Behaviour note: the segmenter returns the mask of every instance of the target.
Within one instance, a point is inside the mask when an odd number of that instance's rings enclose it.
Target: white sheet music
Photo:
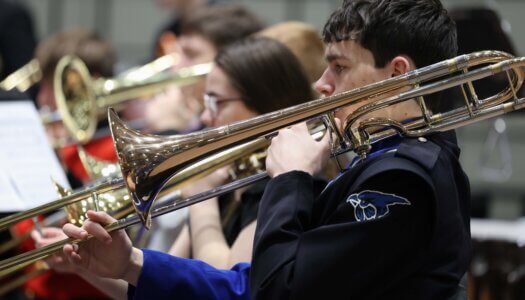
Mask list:
[[[46,203],[58,198],[51,181],[51,177],[59,183],[69,188],[66,176],[48,141],[40,118],[32,102],[17,101],[15,102],[0,102],[0,212],[8,212],[24,210]]]

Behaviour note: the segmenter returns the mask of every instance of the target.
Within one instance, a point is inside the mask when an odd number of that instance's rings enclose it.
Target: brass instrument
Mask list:
[[[85,219],[86,210],[106,210],[104,208],[112,208],[110,214],[116,218],[124,216],[132,212],[131,198],[121,178],[115,178],[97,186],[73,194],[56,183],[55,187],[62,198],[52,202],[30,210],[9,216],[0,220],[0,230],[22,220],[63,207],[67,213],[68,219],[71,223],[80,226]],[[261,161],[265,156],[261,152],[269,146],[269,140],[261,139],[216,154],[195,164],[193,168],[185,170],[180,177],[167,183],[160,193],[161,198],[170,203],[181,198],[180,188],[191,181],[205,176],[217,169],[231,163],[236,164],[230,174],[230,180],[256,173],[263,173],[263,165]],[[11,272],[5,273],[0,269],[0,277]],[[140,223],[138,218],[136,224]]]
[[[132,207],[130,204],[129,197],[121,191],[116,191],[115,193],[103,194],[98,197],[101,203],[93,202],[92,197],[64,207],[64,211],[67,215],[67,220],[72,223],[81,225],[85,218],[85,213],[88,209],[99,210],[100,206],[105,207],[104,211],[117,212],[126,202],[128,210],[126,214],[132,212]],[[120,169],[116,163],[98,160],[92,156],[88,154],[82,146],[78,145],[77,147],[80,160],[90,179],[94,182],[99,182],[106,179],[121,177]],[[4,253],[20,245],[21,243],[30,238],[30,231],[24,234],[16,237],[0,245],[0,254]],[[55,190],[60,198],[70,196],[73,192],[63,187],[52,179]],[[51,226],[58,223],[58,219],[65,219],[63,218],[53,218],[49,223],[46,219],[44,226]]]
[[[158,58],[151,62],[137,68],[133,68],[118,75],[118,77],[114,80],[124,80],[130,82],[141,82],[139,81],[150,79],[156,75],[169,69],[177,65],[180,61],[180,55],[177,53],[171,53]],[[9,75],[3,80],[0,83],[0,88],[7,91],[12,90],[17,90],[21,92],[25,92],[32,86],[41,81],[43,75],[38,60],[35,58],[28,63]],[[61,115],[57,112],[50,112],[45,110],[40,112],[43,123],[46,125],[53,123],[62,121]]]
[[[85,150],[81,145],[77,145],[77,151],[82,165],[86,171],[91,181],[95,181],[100,180],[106,178],[112,178],[121,177],[120,170],[117,163],[113,163],[109,161],[100,160],[88,154]]]
[[[172,204],[153,208],[153,202],[167,182],[181,181],[192,173],[198,172],[200,159],[210,159],[220,151],[237,149],[244,143],[267,142],[267,137],[276,131],[291,125],[325,115],[345,106],[363,104],[345,119],[343,130],[338,130],[329,117],[327,125],[337,138],[331,153],[337,155],[352,150],[364,158],[373,143],[398,133],[412,137],[453,129],[525,107],[525,98],[519,98],[516,93],[523,84],[524,77],[525,57],[515,58],[506,53],[495,51],[484,51],[461,56],[418,69],[399,76],[332,96],[315,100],[232,124],[189,134],[166,137],[143,134],[124,125],[113,110],[109,110],[108,116],[124,179],[116,182],[121,188],[124,184],[128,187],[137,214],[108,225],[105,229],[110,232],[141,222],[147,226],[152,218],[216,196],[265,178],[266,173],[260,173],[190,197],[176,201]],[[397,121],[384,118],[358,119],[370,112],[405,101],[415,101],[420,104],[422,117],[403,124]],[[36,251],[20,255],[0,262],[0,276],[61,250],[64,244],[77,244],[82,241],[71,239],[47,246]],[[424,96],[445,90],[454,87],[461,87],[464,97],[464,106],[445,112],[433,112],[427,109]],[[497,94],[483,99],[478,99],[473,82],[502,72],[506,72],[509,85]],[[108,189],[108,183],[89,191],[96,192]]]
[[[264,149],[269,145],[269,141],[264,141],[257,143],[253,143],[240,149],[225,152],[203,161],[198,165],[193,174],[188,174],[188,179],[194,179],[203,177],[220,167],[233,162],[233,166],[229,173],[229,180],[235,180],[263,171],[265,154]],[[132,213],[133,209],[131,202],[131,198],[126,188],[122,187],[105,193],[93,193],[87,198],[64,207],[68,222],[80,227],[86,219],[86,212],[89,210],[100,211],[106,211],[115,218],[121,218]],[[50,269],[43,261],[36,261],[34,268],[28,273],[15,278],[11,281],[5,283],[0,289],[0,296],[22,285],[28,280],[41,274]],[[103,174],[97,169],[100,167],[107,168],[114,164],[104,162],[96,161],[79,146],[79,153],[89,164],[84,165],[95,178]],[[183,184],[168,183],[161,193],[161,197],[165,197],[167,202],[173,202],[173,199],[181,199],[180,188]],[[55,189],[61,198],[72,196],[72,191],[71,191],[54,182]],[[111,176],[102,176],[101,178],[111,178]],[[96,168],[89,170],[94,164]],[[29,234],[24,238],[29,238]],[[246,153],[252,153],[247,156]]]
[[[0,289],[0,296],[2,296],[21,286],[29,280],[46,272],[50,269],[45,262],[41,261],[37,261],[32,271],[26,274],[23,274],[16,278],[11,281],[3,283]]]
[[[166,62],[174,62],[166,57],[164,62],[157,60],[140,68],[127,73],[120,78],[110,79],[101,78],[93,80],[85,64],[79,59],[73,56],[65,56],[58,62],[53,81],[57,108],[64,124],[73,139],[81,143],[85,143],[93,137],[99,118],[104,117],[107,107],[116,106],[128,100],[153,94],[160,91],[170,84],[185,85],[193,83],[210,71],[212,65],[210,63],[181,68],[174,72],[163,72]]]
[[[41,80],[42,76],[42,70],[40,69],[40,65],[37,59],[32,59],[31,61],[6,77],[3,81],[0,82],[0,88],[7,91],[12,90],[17,90],[20,92],[25,92],[32,86]]]
[[[81,226],[86,219],[86,212],[89,210],[104,211],[116,218],[121,218],[133,213],[133,208],[131,204],[129,195],[125,189],[113,191],[101,194],[97,196],[93,195],[81,201],[65,206],[64,211],[67,217],[67,221],[77,226]],[[50,269],[44,261],[36,261],[33,265],[31,271],[25,274],[19,276],[10,281],[4,282],[0,288],[0,296],[1,296],[22,285],[27,281],[46,272]],[[55,181],[53,183],[59,197],[65,197],[69,196],[74,192],[63,187]],[[15,247],[25,240],[30,238],[30,231],[7,244],[12,248]],[[52,220],[44,220],[46,226],[59,226],[59,222],[63,222],[64,218],[57,217]],[[1,247],[6,247],[6,244]]]
[[[43,76],[39,61],[35,58],[26,64],[6,77],[5,79],[0,82],[0,88],[7,91],[12,90],[17,90],[20,92],[24,92],[41,80]],[[146,79],[175,65],[180,61],[180,56],[176,53],[170,53],[154,60],[146,65],[128,71],[120,75],[121,78],[126,78],[137,81]],[[51,121],[47,117],[45,121]],[[51,118],[52,120],[57,118]]]

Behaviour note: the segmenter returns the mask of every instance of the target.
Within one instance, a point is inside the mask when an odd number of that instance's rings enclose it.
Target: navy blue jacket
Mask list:
[[[471,250],[468,212],[469,208],[469,183],[458,162],[459,151],[452,133],[432,135],[427,143],[414,139],[393,140],[377,145],[367,160],[357,163],[337,178],[318,196],[311,176],[301,172],[290,172],[272,179],[266,189],[259,211],[252,271],[248,264],[241,263],[228,270],[218,270],[200,261],[175,257],[159,252],[144,250],[144,265],[136,288],[130,285],[128,299],[249,299],[250,290],[247,285],[249,274],[252,299],[447,299],[455,293],[458,283],[468,266]]]
[[[446,299],[454,294],[461,278],[467,269],[470,258],[469,200],[470,192],[468,180],[458,162],[459,152],[453,131],[429,136],[425,139],[395,138],[374,146],[371,157],[354,165],[329,184],[318,197],[312,190],[312,176],[302,172],[289,172],[272,179],[267,185],[259,210],[250,283],[252,299]]]

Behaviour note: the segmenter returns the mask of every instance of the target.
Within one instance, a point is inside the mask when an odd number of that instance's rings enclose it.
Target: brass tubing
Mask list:
[[[177,198],[171,201],[166,201],[171,203],[167,205],[160,205],[152,211],[152,216],[155,217],[177,210],[220,195],[254,183],[267,178],[266,172],[253,175],[222,186],[195,195],[184,199]],[[29,265],[30,264],[50,256],[57,252],[62,251],[63,246],[67,244],[78,244],[83,241],[70,238],[48,245],[33,251],[27,252],[7,259],[0,262],[0,278],[1,278]],[[105,227],[108,232],[112,232],[120,229],[124,229],[132,225],[139,224],[142,220],[135,214],[110,224]],[[89,234],[88,239],[93,238]]]
[[[84,190],[75,194],[70,195],[46,204],[18,213],[13,214],[4,218],[0,219],[0,230],[3,230],[12,225],[23,220],[51,211],[59,209],[65,206],[79,201],[89,197],[94,192],[103,193],[107,192],[124,187],[124,182],[123,184],[122,177],[102,184],[98,186]]]

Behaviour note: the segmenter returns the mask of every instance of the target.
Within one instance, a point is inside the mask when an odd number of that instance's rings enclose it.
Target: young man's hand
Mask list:
[[[311,136],[305,123],[302,123],[289,128],[280,130],[278,135],[272,139],[272,143],[268,149],[268,155],[266,161],[266,168],[268,173],[271,177],[275,177],[281,174],[295,170],[299,171],[303,171],[312,175],[320,173],[323,169],[329,158],[330,149],[329,138],[329,134],[327,134],[318,142]]]
[[[81,228],[71,224],[64,225],[63,230],[68,237],[84,240],[90,233],[95,238],[80,244],[66,244],[62,250],[71,263],[83,268],[98,276],[125,280],[132,284],[136,285],[142,267],[143,259],[142,251],[132,247],[132,243],[124,230],[115,231],[110,234],[105,230],[104,226],[117,221],[105,212],[100,212],[88,211],[87,215],[89,219],[85,221]]]

